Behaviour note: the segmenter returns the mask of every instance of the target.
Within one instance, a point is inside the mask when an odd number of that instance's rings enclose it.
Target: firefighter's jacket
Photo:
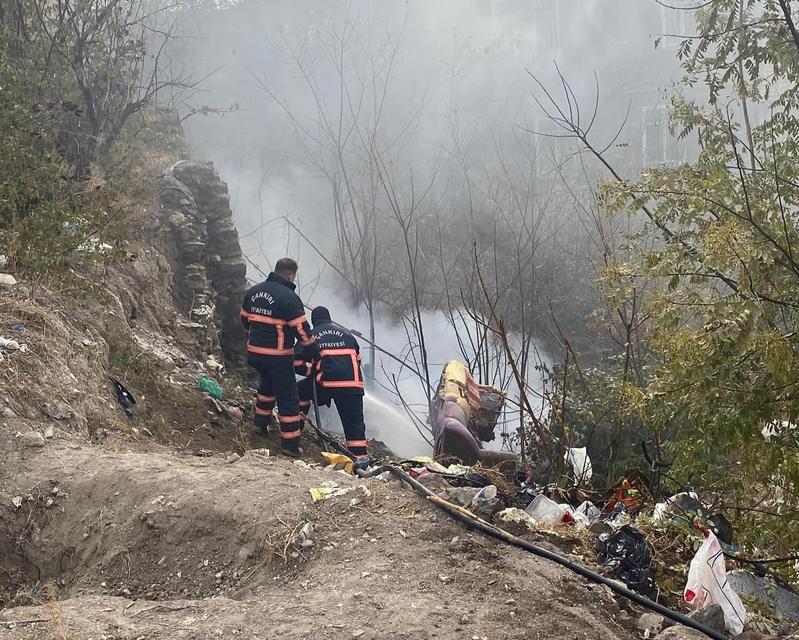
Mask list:
[[[303,347],[299,348],[295,357],[295,369],[298,374],[306,376],[314,376],[318,384],[333,395],[342,394],[364,395],[364,387],[359,344],[350,331],[333,323],[323,323],[314,327],[312,334],[318,348],[318,355],[314,354],[314,349]]]
[[[315,342],[300,299],[295,292],[296,286],[275,273],[270,273],[266,280],[252,287],[245,295],[241,310],[241,321],[248,336],[247,349],[250,362],[265,358],[293,356],[298,344],[313,354]]]

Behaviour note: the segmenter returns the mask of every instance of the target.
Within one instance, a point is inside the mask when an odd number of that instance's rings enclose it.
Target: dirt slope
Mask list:
[[[47,620],[0,630],[2,639],[75,638],[311,638],[632,638],[616,621],[620,609],[603,588],[596,587],[551,564],[468,531],[394,481],[363,481],[278,457],[265,458],[251,452],[233,464],[220,457],[202,458],[164,453],[110,453],[57,440],[42,450],[13,452],[11,464],[20,473],[2,478],[0,532],[5,540],[21,540],[20,546],[6,544],[2,561],[7,581],[13,574],[18,591],[8,608],[0,612],[0,620]],[[353,491],[315,504],[307,490],[329,480]],[[313,523],[312,546],[295,550],[286,547],[306,523]],[[10,502],[15,495],[34,497],[15,510]]]

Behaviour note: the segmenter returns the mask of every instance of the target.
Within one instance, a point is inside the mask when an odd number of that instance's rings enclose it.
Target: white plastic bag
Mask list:
[[[726,628],[734,635],[742,633],[747,615],[740,598],[727,581],[725,562],[722,550],[714,532],[707,530],[705,540],[691,561],[687,582],[684,592],[684,599],[691,608],[698,610],[714,604],[720,605],[723,610]]]
[[[601,510],[590,502],[585,501],[579,505],[576,510],[576,513],[584,515],[588,519],[589,523],[595,522],[600,519],[601,515]]]
[[[572,468],[576,484],[581,484],[589,482],[592,477],[592,464],[585,447],[580,448],[571,448],[566,451],[565,456],[565,460]]]

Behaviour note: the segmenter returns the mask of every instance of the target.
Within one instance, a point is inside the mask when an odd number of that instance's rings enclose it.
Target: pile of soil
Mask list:
[[[0,484],[0,529],[4,610],[0,611],[0,636],[7,639],[88,638],[310,638],[630,638],[634,636],[615,620],[626,617],[606,589],[591,584],[551,564],[468,531],[396,481],[361,480],[317,466],[252,451],[234,462],[220,455],[205,458],[171,453],[122,453],[81,446],[57,438],[42,449],[12,452],[13,477],[6,474]],[[314,503],[308,489],[333,483],[349,492]],[[11,620],[42,620],[15,626],[2,623]],[[18,509],[11,502],[16,495],[25,499]]]

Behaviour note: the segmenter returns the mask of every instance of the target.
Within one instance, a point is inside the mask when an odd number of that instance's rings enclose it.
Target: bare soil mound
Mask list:
[[[160,453],[114,453],[62,443],[16,455],[18,472],[0,485],[0,558],[5,610],[0,611],[0,637],[5,639],[90,638],[300,638],[633,638],[615,619],[623,614],[608,593],[549,563],[466,530],[397,482],[363,481],[330,470],[252,452],[230,464],[221,455],[207,458]],[[348,493],[313,503],[308,489],[333,482]],[[19,508],[13,505],[17,495],[24,500]]]

